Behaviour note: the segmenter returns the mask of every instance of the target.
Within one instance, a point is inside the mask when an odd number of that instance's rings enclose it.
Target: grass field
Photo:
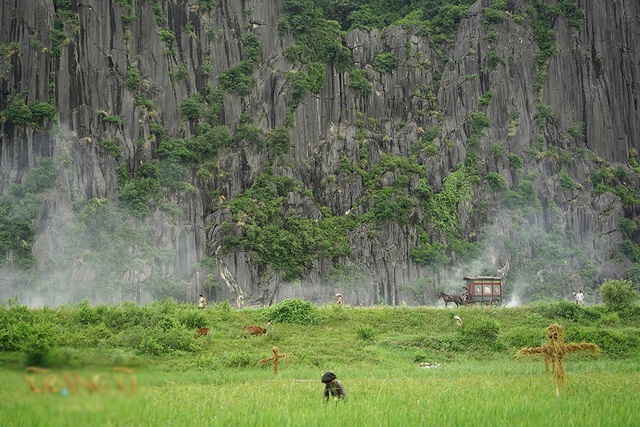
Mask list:
[[[487,363],[470,361],[447,363],[431,369],[399,366],[397,371],[370,366],[359,366],[355,372],[347,366],[339,366],[335,369],[347,389],[347,401],[322,403],[323,386],[319,379],[323,369],[291,369],[284,363],[276,379],[269,368],[229,369],[223,371],[179,371],[160,367],[139,370],[134,374],[138,385],[136,393],[120,393],[112,382],[109,389],[90,394],[84,389],[65,396],[61,393],[32,393],[20,372],[6,370],[0,371],[0,425],[7,426],[268,426],[306,426],[339,425],[364,426],[437,426],[444,425],[467,426],[487,425],[504,426],[635,426],[640,418],[640,375],[637,364],[626,361],[579,361],[568,363],[566,383],[558,399],[555,395],[551,374],[545,373],[541,361],[493,360]],[[81,376],[88,378],[97,372],[81,371]]]
[[[230,311],[209,310],[205,315],[212,333],[197,340],[193,352],[177,351],[156,356],[129,349],[108,347],[105,341],[87,348],[60,348],[48,374],[29,374],[40,389],[44,378],[58,377],[56,392],[33,393],[23,375],[20,352],[0,352],[0,426],[326,426],[636,426],[640,417],[640,359],[635,351],[620,357],[614,344],[600,343],[605,347],[600,358],[588,352],[569,354],[564,361],[566,381],[557,398],[551,373],[545,371],[542,359],[534,357],[514,358],[518,343],[537,346],[544,342],[545,326],[556,321],[563,323],[569,337],[581,330],[594,331],[593,337],[627,337],[626,343],[633,343],[639,327],[625,324],[606,329],[588,315],[579,320],[547,318],[529,309],[486,309],[388,308],[320,308],[318,321],[308,326],[277,322],[268,337],[242,339],[242,324],[264,324],[267,313],[260,310]],[[335,372],[347,388],[347,400],[323,404],[321,376],[327,369]],[[101,390],[91,393],[82,387],[68,394],[62,391],[64,373],[88,380],[100,375]],[[256,361],[271,356],[273,346],[292,355],[288,362],[280,360],[278,376],[274,376],[271,365],[257,366]],[[468,337],[481,331],[488,319],[500,325],[494,340],[470,341]],[[132,375],[110,374],[113,366],[126,366],[136,370]],[[451,316],[460,314],[465,322],[462,328],[456,328]],[[437,368],[420,368],[420,362],[438,363]],[[118,391],[117,378],[122,379],[127,391]],[[132,376],[136,381],[135,393],[129,386]]]

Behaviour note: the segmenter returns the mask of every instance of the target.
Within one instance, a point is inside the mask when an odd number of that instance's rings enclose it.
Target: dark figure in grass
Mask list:
[[[334,400],[345,399],[346,397],[346,391],[341,381],[337,380],[336,375],[331,372],[325,372],[322,377],[321,380],[325,385],[324,393],[323,397],[325,402],[332,396]]]

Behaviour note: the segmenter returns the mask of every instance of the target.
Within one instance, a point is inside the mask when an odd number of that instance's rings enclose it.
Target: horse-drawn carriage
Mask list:
[[[467,303],[477,303],[494,305],[498,306],[502,304],[502,281],[501,277],[491,276],[465,276],[463,279],[465,283],[466,292],[468,293]]]
[[[478,303],[488,305],[498,306],[502,304],[502,281],[501,277],[489,276],[465,276],[463,279],[465,283],[463,292],[459,294],[449,294],[442,292],[437,292],[437,297],[443,299],[447,308],[449,302],[453,302],[458,306]]]

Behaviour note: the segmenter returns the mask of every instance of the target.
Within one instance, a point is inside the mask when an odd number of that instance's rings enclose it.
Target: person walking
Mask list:
[[[205,297],[201,294],[200,293],[198,303],[198,307],[199,309],[203,309],[206,308],[207,304],[207,301]]]
[[[577,304],[583,305],[584,307],[584,296],[582,290],[583,289],[579,289],[578,293],[576,295],[576,300]]]

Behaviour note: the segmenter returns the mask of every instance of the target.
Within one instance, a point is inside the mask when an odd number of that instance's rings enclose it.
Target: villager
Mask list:
[[[470,293],[467,287],[465,286],[463,286],[463,291],[460,295],[460,297],[461,301],[465,303],[468,302],[470,294]]]
[[[336,375],[331,372],[325,372],[320,380],[325,384],[324,395],[323,395],[325,402],[329,400],[329,397],[333,397],[334,400],[345,399],[347,395],[344,386],[341,381],[337,380]]]
[[[206,308],[207,304],[207,301],[205,297],[201,294],[200,293],[198,303],[198,307],[199,309],[203,309]]]
[[[578,293],[576,295],[576,299],[577,303],[584,306],[584,296],[582,292],[582,289],[579,289]]]
[[[342,295],[338,293],[337,295],[336,293],[336,304],[338,305],[342,305]]]

